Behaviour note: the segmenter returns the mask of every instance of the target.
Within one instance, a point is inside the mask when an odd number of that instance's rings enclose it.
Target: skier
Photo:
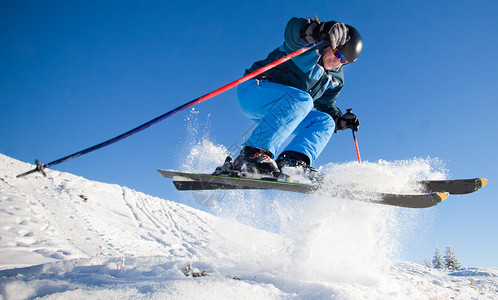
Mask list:
[[[343,115],[335,105],[336,99],[343,86],[343,66],[356,61],[362,49],[362,39],[355,27],[334,21],[322,23],[318,19],[302,18],[295,18],[290,19],[285,29],[283,45],[271,52],[266,59],[254,63],[244,74],[247,74],[268,64],[290,53],[322,38],[326,38],[327,42],[266,72],[254,79],[246,81],[237,88],[237,95],[242,112],[257,124],[251,135],[243,145],[243,149],[233,163],[233,168],[238,171],[273,175],[277,176],[283,167],[302,167],[305,173],[311,175],[317,171],[311,165],[320,154],[330,139],[334,131],[352,128],[357,132],[360,123],[355,115],[350,112]],[[296,135],[277,158],[273,160],[279,148],[291,134]]]

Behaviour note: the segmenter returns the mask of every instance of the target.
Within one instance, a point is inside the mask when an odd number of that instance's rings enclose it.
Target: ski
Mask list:
[[[178,190],[213,190],[252,189],[257,189],[264,190],[268,189],[308,194],[317,193],[332,197],[340,197],[373,203],[411,208],[427,208],[438,204],[448,197],[448,193],[443,192],[435,193],[417,194],[411,195],[383,193],[373,193],[343,190],[337,191],[330,191],[323,189],[318,185],[311,184],[295,183],[284,181],[279,181],[273,178],[265,178],[257,179],[242,177],[236,177],[194,173],[189,173],[166,170],[157,170],[163,177],[172,178],[175,186]]]
[[[467,179],[445,180],[431,180],[421,181],[417,183],[421,186],[421,192],[429,193],[438,192],[446,192],[450,194],[457,195],[467,194],[472,193],[478,190],[487,184],[488,180],[484,178],[475,178],[473,179]]]

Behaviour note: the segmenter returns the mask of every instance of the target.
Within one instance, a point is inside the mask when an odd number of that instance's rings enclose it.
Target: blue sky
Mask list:
[[[498,226],[496,193],[497,169],[497,90],[498,48],[498,1],[282,1],[217,1],[179,2],[153,1],[4,1],[0,2],[0,153],[31,163],[36,158],[46,163],[111,138],[240,77],[246,68],[281,44],[285,23],[293,16],[318,16],[323,20],[339,20],[355,26],[364,38],[364,50],[359,60],[345,68],[345,87],[338,101],[342,109],[353,107],[361,122],[358,138],[362,159],[374,162],[383,159],[391,161],[423,157],[439,158],[445,163],[451,178],[487,177],[490,181],[486,188],[475,194],[451,199],[438,208],[432,226],[424,235],[425,257],[431,256],[436,240],[443,249],[449,242],[464,265],[498,267],[496,230]],[[189,112],[183,112],[141,133],[111,146],[54,167],[57,170],[70,172],[90,179],[124,185],[149,194],[171,199],[172,186],[154,171],[159,168],[178,169]],[[239,110],[232,90],[196,106],[201,120],[209,120],[209,134],[215,142],[229,147],[251,126]],[[356,160],[351,134],[343,133],[336,136],[315,164]]]

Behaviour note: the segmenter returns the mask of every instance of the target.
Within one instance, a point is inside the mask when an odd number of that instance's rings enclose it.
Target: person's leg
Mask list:
[[[292,87],[266,81],[251,80],[240,85],[237,91],[240,107],[243,113],[257,124],[251,135],[243,145],[268,150],[271,154],[274,157],[279,148],[292,133],[313,108],[313,100],[308,93]]]
[[[286,151],[292,151],[306,155],[309,159],[309,164],[311,165],[321,153],[329,141],[335,129],[335,123],[332,117],[328,114],[320,111],[312,110],[304,119],[294,131],[296,135],[286,147],[283,153]]]

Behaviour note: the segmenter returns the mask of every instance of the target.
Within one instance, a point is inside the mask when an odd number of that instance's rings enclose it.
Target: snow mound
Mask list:
[[[498,295],[498,270],[470,268],[452,272],[434,270],[412,263],[396,261],[389,258],[399,234],[393,231],[394,226],[385,221],[401,220],[396,209],[338,199],[332,202],[318,197],[306,197],[270,192],[240,192],[228,195],[219,205],[200,210],[176,202],[146,195],[125,187],[91,181],[71,174],[47,170],[47,179],[37,173],[21,179],[14,176],[35,167],[0,154],[0,294],[3,299],[21,299],[39,297],[50,299],[68,298],[169,299],[201,298],[212,299],[296,299],[431,298],[492,299]],[[212,153],[224,153],[208,145]]]

